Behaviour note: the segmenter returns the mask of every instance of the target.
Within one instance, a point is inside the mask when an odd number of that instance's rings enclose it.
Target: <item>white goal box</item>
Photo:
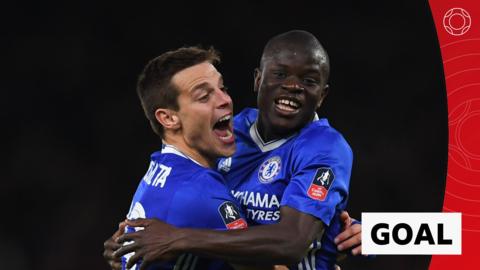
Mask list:
[[[400,212],[379,212],[375,213],[362,213],[362,254],[415,255],[461,255],[461,249],[462,237],[461,228],[461,213],[432,213],[418,212],[414,213]]]

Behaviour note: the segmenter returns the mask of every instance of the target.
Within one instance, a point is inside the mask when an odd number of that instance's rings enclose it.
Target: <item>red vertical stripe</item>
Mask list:
[[[433,16],[441,49],[446,83],[448,104],[449,138],[448,170],[443,209],[444,212],[462,212],[462,255],[456,256],[433,255],[429,270],[450,269],[480,269],[477,251],[480,244],[480,0],[429,0],[430,6]]]

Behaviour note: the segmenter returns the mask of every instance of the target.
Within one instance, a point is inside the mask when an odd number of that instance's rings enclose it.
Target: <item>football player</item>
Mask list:
[[[190,47],[164,53],[147,64],[138,80],[137,91],[146,115],[154,131],[162,138],[163,143],[162,150],[152,154],[149,169],[141,181],[134,196],[127,219],[148,218],[156,218],[181,228],[207,228],[220,230],[246,228],[247,224],[239,209],[237,202],[225,185],[223,176],[215,170],[216,160],[220,157],[231,156],[235,150],[235,146],[232,123],[232,102],[224,87],[222,77],[213,65],[219,60],[218,55],[213,49],[205,50],[194,47]],[[227,267],[223,262],[201,259],[189,253],[184,253],[157,265],[155,269],[223,269]],[[125,254],[122,259],[122,269],[127,261],[132,254]],[[127,226],[127,232],[134,232],[136,228]]]

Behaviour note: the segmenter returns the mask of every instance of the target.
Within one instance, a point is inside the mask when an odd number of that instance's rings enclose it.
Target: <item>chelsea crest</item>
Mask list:
[[[259,170],[258,175],[259,181],[264,184],[272,182],[274,179],[279,173],[281,169],[281,158],[278,156],[274,156],[263,162]]]

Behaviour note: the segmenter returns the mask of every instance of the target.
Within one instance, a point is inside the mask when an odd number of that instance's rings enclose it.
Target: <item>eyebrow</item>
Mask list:
[[[321,73],[322,71],[322,65],[320,64],[312,64],[307,68],[305,73],[307,74],[310,73]],[[276,66],[280,68],[289,68],[289,65],[287,64],[277,63],[272,66]],[[317,66],[320,68],[318,69],[314,68],[313,66]]]
[[[210,87],[210,84],[208,82],[204,82],[199,84],[198,84],[193,87],[190,91],[192,93],[196,91],[200,90],[204,88]],[[223,76],[220,75],[219,80],[219,84],[223,84]]]
[[[207,87],[209,87],[209,83],[205,82],[198,84],[193,87],[190,91],[192,93],[199,90],[203,89]]]
[[[321,68],[322,64],[318,63],[313,63],[311,64],[307,64],[308,67],[307,70],[311,70],[313,71],[317,69],[315,67],[317,66]],[[290,66],[289,64],[279,63],[275,63],[274,65],[285,68],[285,67],[289,67]]]

